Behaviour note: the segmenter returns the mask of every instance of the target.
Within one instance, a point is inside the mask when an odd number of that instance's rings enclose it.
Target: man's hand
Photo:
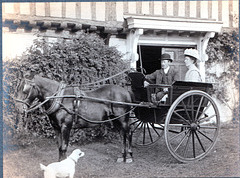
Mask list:
[[[144,87],[147,87],[150,83],[146,81],[144,81]]]
[[[164,93],[165,92],[168,92],[168,88],[163,88]]]

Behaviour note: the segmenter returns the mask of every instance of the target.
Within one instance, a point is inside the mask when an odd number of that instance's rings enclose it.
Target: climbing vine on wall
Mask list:
[[[215,83],[215,91],[214,91],[218,99],[219,99],[225,103],[227,103],[231,98],[229,98],[229,92],[233,92],[233,90],[239,91],[238,90],[239,84],[239,35],[238,31],[234,30],[230,31],[221,33],[223,34],[218,34],[213,38],[209,40],[209,43],[206,51],[209,57],[208,61],[206,63],[206,68],[209,69],[216,66],[217,65],[221,66],[221,70],[220,68],[216,69],[220,71],[214,72],[209,72],[212,70],[207,70],[205,75],[209,78],[213,78]],[[239,112],[238,111],[239,101],[234,98],[232,99],[235,99],[235,107],[231,108],[235,114]],[[232,90],[229,90],[229,86],[230,88],[232,83],[234,89]]]

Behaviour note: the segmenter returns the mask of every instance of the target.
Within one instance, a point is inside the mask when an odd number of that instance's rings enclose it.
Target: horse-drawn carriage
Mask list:
[[[121,123],[121,128],[123,132],[123,143],[122,160],[132,162],[132,137],[135,144],[142,146],[147,146],[153,144],[164,134],[168,149],[173,156],[178,160],[182,162],[188,162],[198,160],[206,156],[215,145],[219,131],[220,123],[219,112],[215,103],[209,94],[213,86],[208,83],[201,83],[177,81],[171,85],[150,85],[144,89],[143,83],[144,79],[143,74],[136,72],[132,72],[128,74],[131,83],[131,92],[121,87],[112,85],[106,85],[95,90],[86,92],[82,91],[77,87],[66,86],[58,82],[41,77],[36,76],[31,80],[25,80],[24,91],[27,95],[26,99],[22,102],[30,106],[29,111],[32,111],[40,106],[44,105],[52,125],[58,136],[59,154],[59,159],[63,159],[67,150],[70,132],[72,125],[76,122],[85,127],[106,122],[116,122]],[[153,101],[153,95],[155,91],[163,88],[169,88],[164,101],[157,102]],[[37,97],[41,103],[32,107],[30,105]],[[80,118],[77,122],[75,118]]]
[[[147,146],[153,144],[164,134],[167,147],[171,154],[178,160],[182,162],[186,162],[198,160],[206,156],[216,143],[216,140],[219,133],[220,122],[219,111],[214,101],[209,94],[211,93],[213,86],[209,83],[203,83],[191,82],[177,81],[170,85],[150,85],[145,88],[143,84],[144,77],[141,73],[135,72],[129,74],[132,81],[131,86],[135,96],[142,105],[135,108],[134,112],[137,119],[133,124],[134,125],[135,143],[140,146]],[[156,101],[151,95],[155,93],[155,89],[168,88],[167,98],[163,101],[158,102],[156,105],[152,103]]]

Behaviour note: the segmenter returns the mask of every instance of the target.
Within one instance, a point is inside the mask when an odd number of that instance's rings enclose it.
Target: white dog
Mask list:
[[[41,170],[44,170],[44,178],[67,178],[65,177],[73,178],[74,176],[75,170],[75,166],[77,162],[80,157],[84,156],[84,152],[83,152],[79,149],[75,149],[70,156],[60,162],[58,162],[52,163],[47,166],[40,164]]]

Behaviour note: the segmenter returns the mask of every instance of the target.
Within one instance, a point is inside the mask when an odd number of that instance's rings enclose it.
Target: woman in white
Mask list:
[[[200,61],[198,51],[195,49],[187,49],[184,51],[185,61],[184,59],[185,64],[188,69],[188,70],[185,76],[185,81],[197,82],[201,82],[202,81],[200,72],[198,68],[197,68],[195,64],[198,62],[196,61]]]

